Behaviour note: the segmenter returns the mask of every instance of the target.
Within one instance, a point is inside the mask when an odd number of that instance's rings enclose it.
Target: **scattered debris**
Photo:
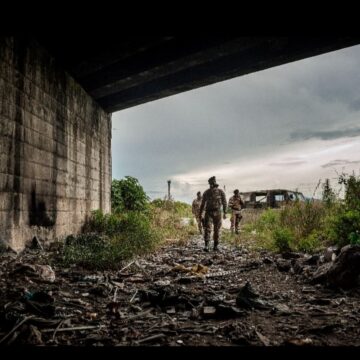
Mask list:
[[[303,262],[303,264],[310,265],[317,265],[320,261],[320,255],[314,255],[307,257]]]
[[[31,249],[35,249],[44,250],[43,246],[38,238],[35,236],[32,240],[30,247]]]
[[[271,306],[265,301],[259,298],[259,295],[255,293],[251,286],[250,282],[246,282],[246,284],[240,290],[236,298],[236,304],[240,307],[246,308],[267,309],[271,308]]]
[[[283,252],[281,255],[283,259],[289,260],[293,259],[297,259],[301,257],[301,255],[297,253],[291,252]]]
[[[55,331],[59,332],[74,331],[81,331],[86,330],[99,329],[102,327],[100,326],[80,326],[76,327],[65,328],[53,329],[45,329],[41,331],[45,333],[47,332],[51,332]]]
[[[277,259],[276,261],[276,265],[279,271],[283,272],[287,272],[290,271],[291,267],[291,265],[290,261],[281,259]]]
[[[335,261],[335,260],[337,256],[340,252],[340,248],[336,246],[332,246],[327,248],[324,253],[324,261],[328,262]]]
[[[206,306],[201,310],[203,310],[203,314],[205,317],[214,316],[216,312],[216,308],[212,306]]]
[[[285,304],[275,304],[273,307],[272,312],[281,315],[287,315],[291,314],[290,308]]]
[[[48,265],[42,265],[34,264],[36,265],[17,263],[19,264],[16,264],[15,268],[11,275],[17,277],[22,275],[31,277],[32,278],[36,280],[41,280],[47,282],[51,282],[51,283],[55,281],[55,273],[52,268]]]
[[[270,345],[270,340],[259,332],[259,331],[256,330],[256,333],[263,345],[268,346]]]
[[[323,283],[332,287],[346,289],[355,287],[359,285],[360,265],[360,245],[347,245],[341,249],[340,253],[336,260],[330,263],[327,263],[319,267],[317,271],[314,273],[312,281],[314,283]]]
[[[201,237],[195,237],[185,246],[180,247],[174,242],[157,252],[124,264],[116,271],[92,271],[73,266],[65,268],[56,262],[59,247],[29,248],[18,254],[1,253],[0,261],[0,344],[71,345],[113,346],[118,345],[168,345],[172,346],[215,345],[269,346],[281,344],[295,346],[324,345],[360,345],[359,321],[360,307],[358,288],[345,286],[355,283],[351,272],[356,271],[358,258],[354,247],[333,251],[337,256],[335,261],[321,262],[323,254],[307,255],[292,253],[275,255],[267,251],[257,252],[245,246],[233,248],[222,243],[222,250],[220,254],[202,252],[203,243]],[[308,282],[323,270],[327,266],[321,282],[315,285]],[[331,282],[343,285],[334,289],[322,286]]]
[[[266,257],[263,259],[263,263],[266,264],[272,264],[273,262],[273,260],[268,257]]]
[[[32,325],[30,325],[29,328],[29,334],[27,339],[27,343],[31,345],[41,345],[43,344],[42,335],[38,328]]]
[[[32,315],[27,317],[26,317],[17,324],[10,332],[1,339],[0,340],[0,344],[4,343],[6,339],[7,339],[21,326],[27,321],[31,319],[34,316]]]
[[[284,342],[284,345],[302,346],[306,346],[313,345],[313,340],[309,338],[305,338],[303,339],[299,338],[295,338],[293,339],[289,339]]]
[[[195,275],[202,276],[208,272],[208,267],[204,265],[200,264],[197,264],[193,266],[189,267],[185,267],[184,265],[180,264],[175,264],[174,268],[171,270],[174,271],[187,273],[191,273]]]
[[[137,341],[138,344],[140,344],[153,341],[162,338],[166,337],[166,335],[161,333],[159,334],[158,334],[142,339]]]

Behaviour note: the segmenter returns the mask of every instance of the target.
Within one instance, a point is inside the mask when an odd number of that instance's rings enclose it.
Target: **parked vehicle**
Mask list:
[[[254,209],[258,208],[262,209],[267,208],[280,208],[291,202],[298,201],[306,201],[304,195],[300,192],[282,189],[277,189],[273,190],[264,190],[248,192],[241,192],[240,194],[244,202],[246,208]]]

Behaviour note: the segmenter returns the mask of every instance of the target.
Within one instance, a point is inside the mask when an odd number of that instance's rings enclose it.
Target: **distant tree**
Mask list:
[[[114,179],[112,182],[111,196],[112,210],[115,212],[126,210],[142,211],[147,207],[149,199],[143,188],[140,184],[136,178],[130,176],[126,176],[125,179],[119,180]]]
[[[348,209],[353,209],[360,210],[360,178],[355,176],[354,174],[351,175],[343,174],[339,176],[339,184],[341,184],[345,185],[345,203]]]
[[[328,206],[332,205],[334,202],[336,198],[336,197],[335,193],[331,187],[329,179],[325,179],[325,181],[322,187],[323,187],[322,198],[323,202]]]

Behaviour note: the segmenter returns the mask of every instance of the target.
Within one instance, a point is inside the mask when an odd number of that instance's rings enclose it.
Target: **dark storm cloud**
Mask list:
[[[360,160],[358,161],[353,161],[342,159],[338,159],[329,162],[321,166],[323,168],[327,168],[337,166],[344,166],[349,165],[360,164]]]
[[[328,131],[310,131],[312,130],[304,131],[295,131],[290,134],[290,138],[293,140],[308,140],[314,138],[320,139],[323,140],[330,140],[347,137],[353,137],[360,136],[360,128],[349,128],[351,129],[347,129]]]
[[[278,166],[282,167],[293,166],[297,166],[302,164],[306,164],[307,162],[308,161],[298,160],[296,161],[287,161],[272,163],[269,164],[269,166]]]
[[[349,108],[352,110],[356,111],[360,111],[360,99],[357,99],[349,103]]]

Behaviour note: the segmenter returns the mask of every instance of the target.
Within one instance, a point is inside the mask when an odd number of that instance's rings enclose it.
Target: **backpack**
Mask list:
[[[209,195],[207,200],[207,204],[206,208],[209,210],[220,210],[222,205],[221,194],[221,189],[215,188],[214,188],[207,190],[209,191]]]

